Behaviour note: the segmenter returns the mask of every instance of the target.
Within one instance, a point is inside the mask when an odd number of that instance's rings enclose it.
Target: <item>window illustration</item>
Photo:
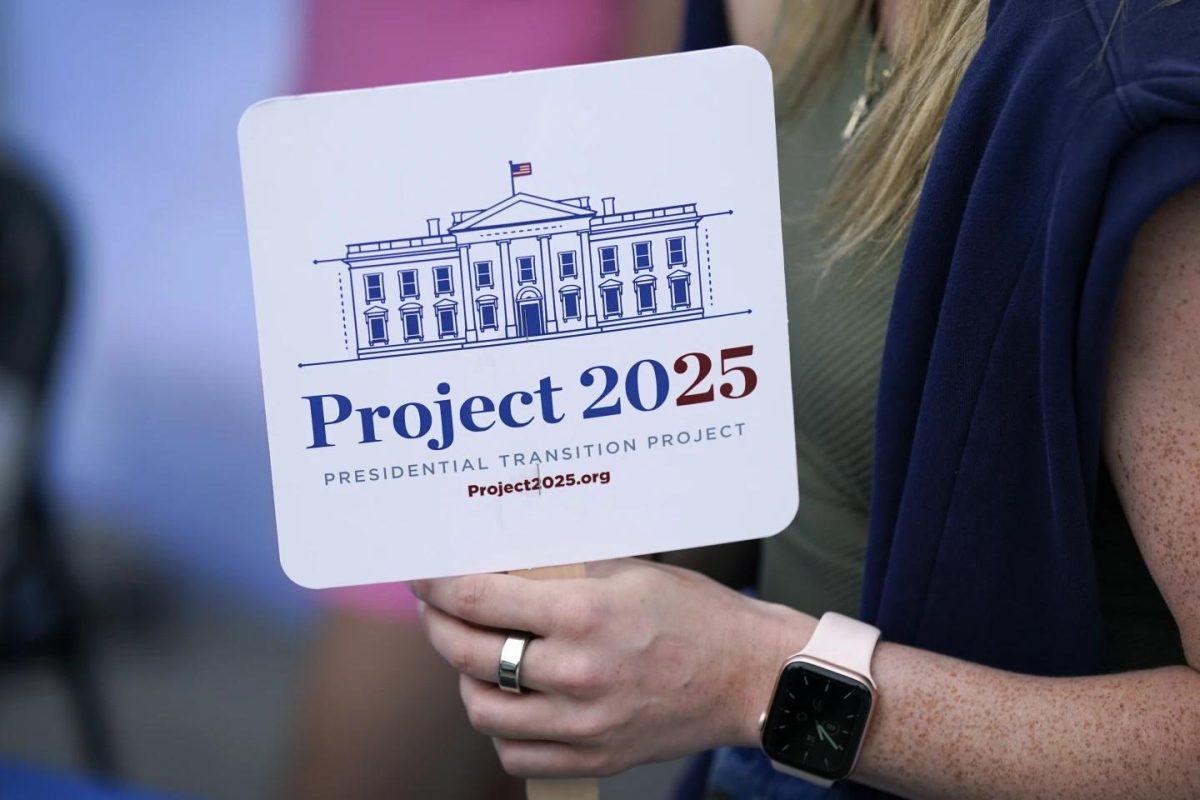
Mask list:
[[[329,352],[300,367],[364,359],[395,358],[457,348],[520,346],[534,340],[615,332],[647,326],[688,323],[751,311],[714,306],[714,276],[722,268],[712,260],[723,249],[708,247],[719,235],[719,222],[733,210],[703,209],[696,202],[631,207],[618,213],[616,198],[604,197],[595,202],[583,192],[559,199],[520,192],[511,192],[490,205],[472,188],[457,209],[428,209],[420,233],[348,243],[336,257],[311,259],[311,263],[341,265],[341,280],[325,284],[333,289],[331,302],[340,306],[340,320],[326,314],[313,318],[341,324],[327,324]]]
[[[685,247],[685,239],[682,237],[674,237],[666,239],[668,260],[668,266],[680,266],[686,264]]]
[[[518,283],[528,283],[535,282],[536,278],[534,259],[532,256],[522,256],[517,258],[518,270]]]
[[[689,307],[691,305],[690,290],[690,283],[691,277],[689,273],[678,271],[668,275],[672,310]]]
[[[580,302],[581,294],[579,289],[575,287],[569,287],[560,291],[562,304],[564,320],[577,320],[581,318],[580,307]]]
[[[379,308],[373,308],[364,312],[368,336],[368,346],[388,345],[387,316],[387,311]]]
[[[422,341],[423,336],[422,310],[420,304],[409,304],[401,307],[401,319],[405,342],[418,341]]]
[[[399,271],[400,289],[400,295],[401,299],[419,299],[418,271],[414,269],[408,269]]]
[[[385,302],[385,297],[383,279],[383,273],[370,273],[364,275],[364,290],[365,298],[368,303],[379,302]]]
[[[656,311],[656,279],[652,276],[646,275],[635,279],[634,283],[638,314],[652,313]]]
[[[617,281],[610,281],[600,286],[604,319],[622,316],[621,283]]]
[[[492,261],[480,261],[474,263],[475,284],[477,289],[494,288],[494,281],[492,271]]]
[[[600,275],[605,276],[618,274],[617,248],[614,246],[606,246],[599,249],[600,263]]]
[[[651,248],[651,242],[636,242],[633,244],[634,264],[635,271],[646,270],[652,269]]]
[[[433,268],[434,282],[434,290],[435,296],[453,293],[452,271],[450,266],[436,266]]]
[[[442,300],[434,306],[439,338],[454,338],[458,336],[457,315],[457,304],[448,300]]]
[[[490,330],[498,330],[497,298],[491,296],[479,298],[476,302],[477,310],[478,326],[481,331]]]
[[[561,279],[577,278],[578,274],[575,251],[562,251],[558,255],[560,274]]]

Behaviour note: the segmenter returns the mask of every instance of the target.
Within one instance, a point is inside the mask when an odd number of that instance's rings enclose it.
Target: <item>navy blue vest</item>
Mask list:
[[[904,257],[886,341],[877,416],[877,442],[863,615],[883,628],[885,638],[1008,669],[1040,674],[1082,674],[1101,669],[1103,632],[1090,526],[1097,492],[1104,373],[1115,301],[1133,236],[1163,199],[1200,179],[1200,3],[1158,8],[1156,0],[1130,1],[1103,51],[1117,1],[993,0],[987,38],[966,75],[942,130]]]

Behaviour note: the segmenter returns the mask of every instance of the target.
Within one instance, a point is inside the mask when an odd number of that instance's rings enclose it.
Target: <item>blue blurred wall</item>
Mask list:
[[[115,529],[170,566],[179,580],[290,615],[301,615],[308,599],[282,577],[276,554],[235,130],[240,112],[253,101],[289,90],[299,29],[299,5],[281,0],[56,2],[9,0],[0,14],[0,127],[4,140],[34,165],[60,200],[73,230],[78,269],[65,356],[49,440],[49,477],[69,519],[85,528]]]

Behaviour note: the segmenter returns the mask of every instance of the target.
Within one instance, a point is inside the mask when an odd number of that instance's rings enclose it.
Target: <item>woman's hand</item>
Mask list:
[[[432,644],[460,674],[460,690],[473,727],[494,738],[503,765],[510,773],[527,777],[608,775],[642,762],[665,759],[723,744],[755,744],[758,714],[766,707],[782,659],[803,647],[815,622],[800,612],[748,598],[693,572],[640,560],[627,559],[589,565],[587,578],[536,581],[510,575],[483,575],[413,582],[413,590],[425,603],[422,620]],[[526,649],[521,668],[522,695],[500,692],[495,681],[501,645],[511,629],[536,634]]]

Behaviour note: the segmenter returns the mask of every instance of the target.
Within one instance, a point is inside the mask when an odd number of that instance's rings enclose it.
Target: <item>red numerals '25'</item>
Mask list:
[[[675,404],[682,406],[710,402],[714,400],[714,384],[707,382],[713,367],[712,359],[704,353],[693,352],[682,355],[674,361],[673,369],[676,374],[683,375],[689,371],[690,363],[694,362],[697,368],[695,379],[677,399]],[[740,375],[740,388],[732,381],[721,382],[719,389],[721,396],[730,399],[739,399],[752,393],[758,384],[757,374],[751,367],[743,365],[730,365],[732,361],[753,355],[753,344],[720,350],[720,371],[722,376],[729,376],[735,373]]]

